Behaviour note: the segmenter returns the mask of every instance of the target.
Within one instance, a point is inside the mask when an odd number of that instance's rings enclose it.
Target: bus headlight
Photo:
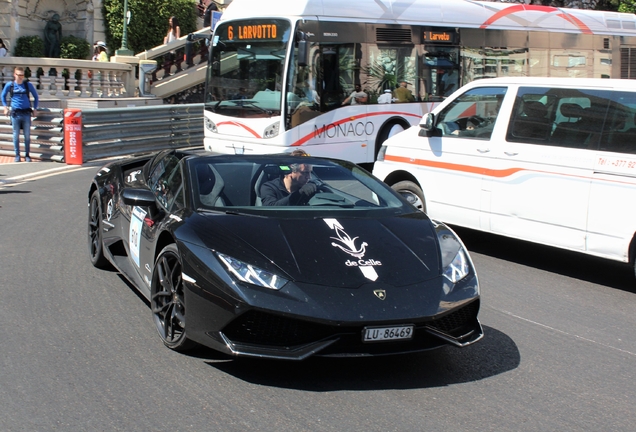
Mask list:
[[[279,122],[276,122],[266,128],[264,134],[264,138],[272,138],[276,137],[279,133]]]
[[[218,133],[218,130],[216,125],[213,121],[206,117],[205,120],[205,125],[207,129],[214,133]]]

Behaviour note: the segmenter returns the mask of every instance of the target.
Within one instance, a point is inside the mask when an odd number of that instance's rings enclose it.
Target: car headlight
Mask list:
[[[251,265],[221,253],[217,253],[218,257],[225,265],[230,273],[241,281],[255,285],[276,290],[280,290],[288,281],[287,280],[267,271]]]
[[[457,253],[453,259],[448,265],[444,267],[443,271],[443,275],[452,282],[456,283],[468,275],[470,267],[468,260],[465,253],[463,249],[460,249]]]
[[[451,283],[457,283],[469,274],[472,265],[464,247],[457,235],[448,227],[444,224],[433,221],[439,242],[442,262],[442,273]]]

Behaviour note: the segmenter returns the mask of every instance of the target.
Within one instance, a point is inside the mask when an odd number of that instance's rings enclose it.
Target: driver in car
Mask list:
[[[317,190],[316,184],[309,181],[313,167],[309,164],[295,163],[289,165],[289,172],[281,177],[269,181],[262,184],[260,191],[261,200],[264,206],[285,206],[290,205],[295,206],[302,205],[306,205],[310,199],[314,196]]]

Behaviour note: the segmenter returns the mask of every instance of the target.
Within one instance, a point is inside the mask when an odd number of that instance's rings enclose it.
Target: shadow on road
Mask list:
[[[580,253],[490,234],[458,227],[452,227],[461,238],[470,252],[481,254],[550,272],[600,285],[622,290],[628,292],[636,293],[636,280],[633,268],[624,263],[600,258]]]
[[[343,390],[369,390],[408,389],[447,386],[453,384],[471,382],[498,375],[517,368],[520,363],[520,354],[514,341],[502,332],[492,328],[484,327],[485,338],[473,345],[462,349],[449,347],[417,354],[367,358],[355,358],[341,359],[316,357],[300,362],[278,361],[257,359],[211,360],[206,362],[211,366],[242,380],[256,384],[309,391],[321,392]]]

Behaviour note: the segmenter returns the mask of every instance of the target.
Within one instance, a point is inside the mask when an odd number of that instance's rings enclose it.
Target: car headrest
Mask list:
[[[581,118],[583,114],[583,109],[580,105],[572,103],[563,103],[560,108],[560,113],[561,111],[562,116],[570,118]]]
[[[197,176],[199,187],[199,195],[208,195],[212,190],[215,184],[215,176],[212,170],[208,164],[204,163],[197,166],[196,168]]]
[[[543,103],[536,101],[525,101],[523,110],[526,115],[530,118],[542,119],[546,117],[547,113],[547,107]]]
[[[267,177],[271,178],[276,177],[282,175],[282,171],[279,165],[266,165],[263,169],[263,171]]]

